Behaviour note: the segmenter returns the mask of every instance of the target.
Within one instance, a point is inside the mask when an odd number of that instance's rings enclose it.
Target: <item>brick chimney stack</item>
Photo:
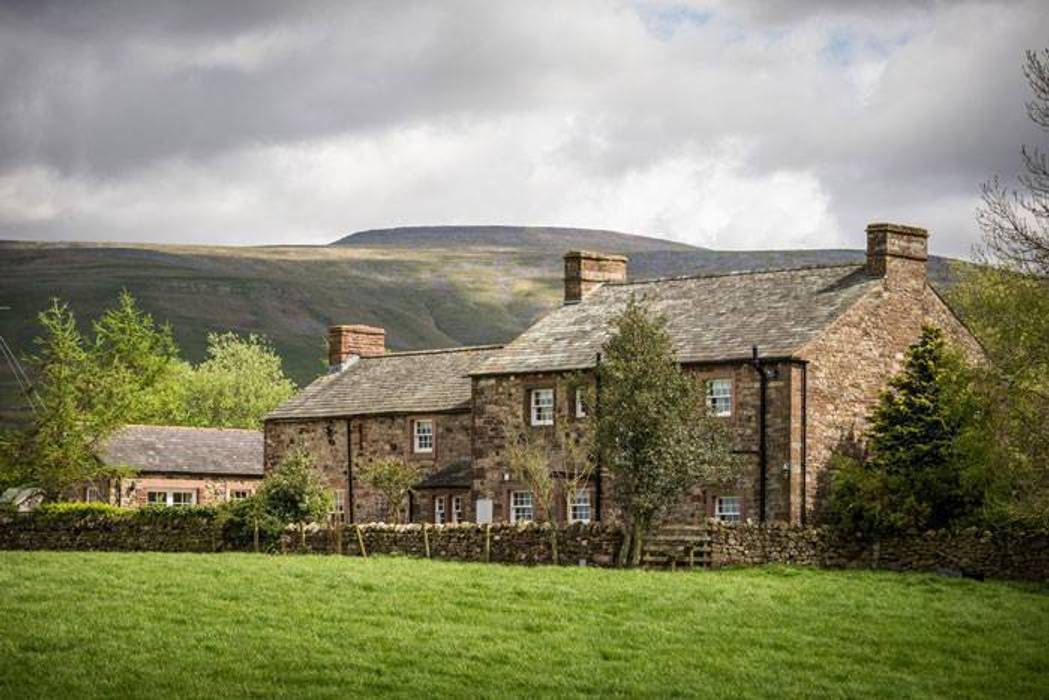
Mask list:
[[[565,270],[564,277],[564,304],[577,303],[602,284],[608,282],[626,282],[628,258],[621,255],[607,255],[589,251],[571,251],[564,255]]]
[[[359,358],[380,356],[385,354],[385,332],[383,328],[364,325],[334,325],[329,327],[328,335],[329,365],[331,371],[337,371]]]
[[[884,277],[888,289],[919,292],[924,289],[927,278],[928,232],[923,228],[887,223],[871,223],[866,227],[867,239],[867,270],[872,275]]]

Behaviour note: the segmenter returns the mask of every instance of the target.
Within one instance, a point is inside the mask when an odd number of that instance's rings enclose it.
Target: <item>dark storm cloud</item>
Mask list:
[[[324,241],[356,228],[406,223],[497,222],[604,226],[718,245],[858,245],[867,219],[902,218],[937,229],[934,250],[964,254],[976,235],[971,215],[980,181],[1016,169],[1018,144],[1034,137],[1023,115],[1022,51],[1049,37],[1049,21],[1038,3],[781,3],[569,2],[525,3],[245,2],[6,3],[0,13],[0,235],[38,238],[133,238],[244,243]]]

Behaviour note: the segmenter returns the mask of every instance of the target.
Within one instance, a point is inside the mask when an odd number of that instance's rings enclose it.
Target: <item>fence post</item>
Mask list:
[[[486,563],[490,563],[491,543],[491,533],[490,535],[491,523],[486,524],[485,533],[484,559]]]
[[[426,523],[422,523],[422,531],[424,540],[425,554],[426,558],[429,559],[431,558],[431,553],[429,540],[428,533],[428,528]]]
[[[360,553],[363,558],[367,558],[368,556],[365,546],[360,526],[355,524],[356,537],[358,541]]]

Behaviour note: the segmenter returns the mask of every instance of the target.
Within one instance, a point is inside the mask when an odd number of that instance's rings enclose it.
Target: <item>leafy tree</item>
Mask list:
[[[195,370],[189,378],[186,400],[186,420],[188,424],[202,426],[252,428],[260,427],[264,416],[275,407],[292,396],[296,387],[283,373],[281,359],[264,338],[256,335],[241,337],[233,333],[208,335],[208,357]]]
[[[404,522],[407,516],[405,503],[409,490],[419,481],[421,474],[419,467],[399,458],[367,460],[360,465],[358,475],[362,482],[380,492],[385,498],[387,506],[387,517],[394,523]]]
[[[947,348],[941,330],[925,326],[919,340],[909,348],[903,370],[891,379],[871,419],[866,460],[837,457],[831,495],[831,522],[841,528],[866,535],[944,528],[970,518],[981,508],[981,494],[961,446],[968,424],[973,418],[971,396],[959,357]]]
[[[333,493],[321,481],[310,453],[302,446],[291,449],[279,466],[264,479],[256,495],[265,506],[265,510],[285,524],[298,524],[301,541],[305,546],[305,527],[308,523],[321,522],[334,507]]]
[[[107,397],[105,375],[99,368],[76,324],[74,316],[67,306],[53,299],[51,306],[38,317],[44,333],[35,340],[38,351],[29,361],[36,377],[35,388],[40,406],[28,428],[18,433],[7,433],[2,445],[5,482],[19,482],[32,484],[42,489],[47,500],[58,500],[72,485],[100,480],[112,474],[96,458],[97,449],[117,426],[114,413],[102,404]]]
[[[700,383],[677,364],[664,317],[654,316],[645,304],[632,297],[623,311],[612,320],[613,334],[603,347],[601,408],[596,418],[596,442],[603,466],[610,472],[615,500],[622,512],[624,528],[624,545],[620,561],[633,566],[639,565],[646,533],[687,490],[701,483],[726,483],[737,479],[743,463],[732,451],[733,440],[728,428],[706,412]]]
[[[1016,519],[1049,525],[1049,432],[1044,429],[1049,423],[1049,163],[1045,149],[1022,147],[1023,173],[1018,178],[1016,187],[1007,187],[997,177],[983,187],[983,205],[977,217],[984,235],[977,256],[986,265],[966,270],[950,298],[984,346],[989,363],[971,378],[981,404],[982,434],[970,442],[981,446],[985,456],[987,489],[985,507],[988,518]],[[1034,96],[1027,104],[1027,113],[1043,133],[1049,132],[1049,49],[1027,53],[1024,71]]]

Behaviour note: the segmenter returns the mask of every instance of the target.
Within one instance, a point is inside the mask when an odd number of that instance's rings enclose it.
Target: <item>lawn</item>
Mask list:
[[[194,697],[527,696],[582,695],[1044,697],[1049,687],[1049,588],[916,575],[773,568],[708,572],[651,572],[461,564],[402,559],[239,555],[0,552],[0,697]]]

